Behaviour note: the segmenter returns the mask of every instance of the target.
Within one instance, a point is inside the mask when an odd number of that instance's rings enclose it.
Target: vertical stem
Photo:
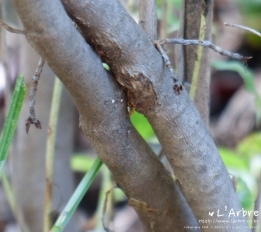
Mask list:
[[[190,96],[195,103],[200,113],[202,118],[208,126],[209,116],[209,96],[210,74],[210,59],[209,50],[206,48],[200,48],[202,47],[191,45],[193,46],[187,46],[182,48],[178,47],[178,61],[180,61],[179,68],[179,73],[183,77],[183,81],[186,82],[191,83]],[[181,16],[181,25],[179,35],[185,39],[207,40],[211,40],[211,32],[213,4],[213,0],[184,0],[183,4],[183,8]]]
[[[165,39],[167,36],[167,2],[166,0],[162,0],[161,5],[162,14],[161,15],[160,30],[160,39]]]
[[[54,160],[56,129],[58,120],[59,108],[62,90],[62,85],[59,79],[57,78],[56,77],[55,81],[53,94],[50,115],[48,133],[46,151],[46,162],[45,171],[46,181],[45,196],[44,217],[44,232],[49,232],[51,227],[51,223],[50,218],[49,216],[51,211],[52,197],[53,175],[53,160]]]
[[[157,13],[156,0],[140,0],[139,11],[139,24],[142,29],[143,29],[150,39],[151,40],[153,41],[157,39]]]
[[[190,96],[193,101],[195,100],[195,97],[197,88],[197,84],[199,80],[200,71],[200,67],[202,62],[203,48],[202,46],[198,46],[197,49],[197,58],[195,61],[194,66],[194,70],[191,83]],[[199,34],[199,40],[202,41],[205,39],[206,20],[205,17],[204,18],[202,14],[201,16]]]
[[[102,231],[104,227],[103,225],[104,223],[107,227],[108,226],[112,218],[113,212],[113,197],[111,196],[106,199],[108,199],[106,203],[106,201],[105,195],[106,197],[106,192],[110,190],[113,186],[112,180],[111,179],[111,175],[107,167],[103,167],[101,171],[102,171],[102,181],[99,196],[97,208],[95,214],[95,215],[98,220],[99,218],[98,223],[96,229],[98,231]],[[103,209],[105,204],[106,204],[108,209],[105,215],[103,212]],[[102,220],[101,221],[100,219],[102,216]]]

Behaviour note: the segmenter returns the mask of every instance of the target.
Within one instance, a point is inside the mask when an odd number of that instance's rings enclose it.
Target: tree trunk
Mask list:
[[[17,9],[26,31],[26,38],[36,50],[46,61],[65,86],[73,99],[80,113],[80,126],[84,133],[90,141],[100,157],[109,168],[116,182],[124,191],[128,197],[130,203],[136,210],[144,225],[145,231],[187,231],[186,225],[193,226],[198,225],[191,210],[192,209],[198,220],[212,219],[213,231],[239,231],[234,228],[225,229],[230,224],[225,221],[229,219],[228,213],[223,216],[224,221],[218,224],[224,229],[214,229],[214,219],[220,219],[217,214],[219,209],[223,213],[225,209],[242,210],[226,169],[218,153],[217,149],[196,108],[187,93],[178,81],[173,80],[160,55],[146,35],[129,15],[120,3],[116,0],[108,1],[103,0],[89,1],[63,1],[64,6],[72,19],[77,23],[85,38],[85,41],[65,13],[60,1],[56,0],[15,0]],[[174,186],[173,181],[157,158],[135,130],[130,123],[126,108],[125,94],[120,84],[128,90],[128,104],[146,116],[152,125],[181,185],[184,194],[191,208],[187,204],[180,191]],[[103,69],[100,59],[86,43],[86,39],[100,56],[110,67],[112,72],[119,84]],[[242,231],[249,231],[242,215],[236,218],[242,220],[238,225]],[[199,221],[200,225],[204,225],[203,221]],[[202,231],[210,231],[202,227]],[[181,198],[174,198],[179,194]]]

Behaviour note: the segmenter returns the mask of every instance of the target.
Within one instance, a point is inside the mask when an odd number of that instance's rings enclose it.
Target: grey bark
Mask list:
[[[156,6],[156,2],[153,0],[149,0],[147,1],[140,1],[140,8],[139,6],[140,17],[139,24],[142,29],[147,35],[149,39],[153,41],[157,39],[157,19]],[[179,195],[175,196],[176,201],[179,201],[179,198],[183,199],[184,196],[182,195]],[[159,160],[164,155],[164,151],[162,149],[159,156]],[[177,189],[178,188],[179,190],[179,185],[177,181],[174,182],[174,183]],[[162,3],[164,8],[167,2],[164,1]],[[161,28],[161,30],[166,31],[166,28]],[[161,20],[163,21],[167,20],[165,18]]]
[[[146,33],[150,40],[152,40],[152,41],[157,39],[157,13],[156,0],[140,0],[139,13],[139,24],[141,27]]]
[[[54,74],[46,64],[41,77],[36,97],[36,115],[41,121],[43,127],[41,131],[32,126],[28,135],[25,133],[25,121],[29,115],[28,108],[28,95],[23,106],[17,130],[17,134],[16,138],[17,144],[15,151],[11,160],[13,169],[14,188],[19,215],[28,226],[31,231],[43,231],[43,208],[44,204],[45,172],[45,152],[48,127],[49,112],[52,94]],[[65,205],[74,190],[72,179],[72,173],[69,167],[69,161],[72,153],[73,127],[73,108],[69,98],[64,95],[62,102],[62,108],[66,103],[67,109],[61,108],[60,122],[57,133],[63,136],[58,138],[56,147],[55,172],[54,180],[55,184],[54,189],[55,193],[54,198],[54,209],[60,210],[59,206],[61,207]],[[25,74],[27,89],[30,89],[31,79],[33,76],[40,56],[34,52],[25,39],[21,38],[23,42],[21,53],[20,73]],[[71,229],[66,231],[78,231],[74,218],[67,227]]]
[[[145,115],[153,127],[173,169],[182,187],[183,192],[198,219],[213,219],[219,219],[217,212],[225,212],[226,209],[238,211],[242,209],[227,171],[219,155],[217,148],[197,110],[185,90],[173,91],[178,82],[174,83],[170,77],[170,73],[163,63],[162,58],[148,38],[139,28],[118,1],[110,1],[98,0],[94,2],[81,0],[76,3],[68,0],[62,0],[68,13],[81,29],[85,38],[93,47],[104,61],[108,63],[118,82],[128,89],[131,103],[137,110]],[[212,228],[212,231],[239,231],[229,222],[223,221],[219,224],[222,228]],[[237,224],[241,231],[250,231],[242,214],[237,218],[243,220]],[[227,210],[223,218],[229,221],[229,215]],[[201,231],[209,231],[205,227]],[[208,214],[214,212],[212,216]]]
[[[15,4],[26,31],[26,36],[28,40],[35,49],[46,61],[65,86],[73,99],[79,111],[80,117],[80,126],[83,131],[104,163],[108,166],[113,175],[116,182],[124,191],[129,198],[130,202],[138,213],[144,225],[145,231],[187,231],[184,227],[187,223],[191,225],[198,225],[184,198],[180,197],[180,201],[176,201],[173,196],[181,194],[179,189],[175,188],[171,177],[152,151],[130,123],[126,105],[125,92],[103,68],[100,58],[93,51],[75,28],[58,0],[48,0],[44,1],[36,0],[16,0]],[[107,51],[114,58],[119,50]],[[102,11],[107,12],[106,7]]]

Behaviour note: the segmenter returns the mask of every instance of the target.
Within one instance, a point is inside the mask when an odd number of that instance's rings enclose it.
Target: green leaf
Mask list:
[[[127,197],[125,194],[122,190],[123,189],[117,188],[116,189],[115,187],[113,196],[116,203],[124,201],[126,201]]]
[[[247,210],[251,209],[253,203],[253,199],[254,200],[250,190],[249,189],[247,185],[242,178],[238,177],[237,178],[237,194],[242,205],[245,210]]]
[[[238,144],[237,149],[238,153],[243,157],[245,157],[248,159],[256,155],[257,155],[261,154],[261,133],[259,132],[255,133],[254,133],[248,136],[242,141]]]
[[[146,140],[150,138],[154,135],[154,132],[151,126],[147,120],[144,116],[143,114],[140,114],[135,111],[133,115],[131,117],[131,122],[132,122],[134,126],[144,139]]]
[[[8,154],[14,135],[20,113],[25,95],[26,91],[26,85],[25,85],[23,76],[19,75],[17,79],[9,111],[7,116],[2,135],[0,143],[0,180],[1,178],[4,167]]]
[[[102,63],[104,68],[108,71],[110,70],[110,68],[108,64],[104,63]]]
[[[261,4],[260,0],[247,0],[249,1],[243,0],[239,0],[234,2],[237,3],[240,9],[240,11],[244,13],[245,15],[246,16],[250,16],[254,14],[255,15],[257,20],[258,20],[258,17],[256,16],[260,15],[261,5]]]
[[[75,154],[71,159],[71,167],[73,171],[84,172],[84,173],[88,171],[91,167],[95,159],[92,157],[88,156],[85,154]]]
[[[231,168],[247,170],[248,168],[248,162],[241,157],[239,157],[237,153],[233,151],[226,148],[220,147],[219,150],[221,156],[224,163],[227,168]]]
[[[97,175],[99,170],[103,163],[98,157],[95,160],[95,161],[89,171],[87,172],[75,191],[57,220],[52,228],[51,232],[59,232],[63,231],[69,220],[75,211],[83,197]]]

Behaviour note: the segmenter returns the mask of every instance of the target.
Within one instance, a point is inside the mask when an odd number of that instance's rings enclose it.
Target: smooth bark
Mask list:
[[[156,0],[140,0],[139,11],[139,23],[140,27],[144,30],[147,35],[152,41],[157,39],[157,11]]]
[[[144,113],[152,125],[182,187],[183,192],[198,219],[218,219],[217,211],[225,213],[225,209],[241,210],[242,208],[235,192],[228,173],[220,157],[215,144],[197,110],[183,87],[176,88],[179,83],[170,78],[170,73],[163,63],[162,58],[151,42],[117,0],[107,1],[103,0],[91,1],[84,0],[75,2],[76,1],[62,0],[68,13],[80,28],[86,40],[93,46],[104,62],[108,63],[118,82],[129,90],[131,103],[137,111]],[[228,222],[229,214],[227,213],[222,217],[227,220],[219,222],[222,229],[213,227],[212,231],[239,231]],[[249,231],[241,213],[237,219],[243,219],[237,224],[241,231]],[[205,227],[201,231],[209,231]],[[201,220],[200,224],[204,225]]]
[[[46,61],[63,83],[73,99],[79,111],[80,117],[80,126],[83,131],[104,163],[108,166],[116,182],[124,191],[128,197],[132,206],[136,209],[144,225],[145,231],[185,231],[184,226],[188,223],[192,225],[198,225],[184,198],[177,202],[173,197],[181,192],[175,188],[172,179],[158,159],[130,123],[126,105],[125,92],[104,69],[100,59],[93,51],[75,28],[58,0],[16,0],[15,4],[26,31],[26,36],[29,42]],[[113,51],[108,50],[104,52],[113,55],[110,59],[117,58],[117,50]],[[102,8],[103,12],[108,10]]]
[[[156,1],[154,0],[144,0],[146,1],[141,0],[140,2],[139,9],[139,16],[140,16],[139,20],[139,24],[142,29],[146,34],[151,41],[157,40],[158,39],[157,30],[157,10]],[[175,195],[176,202],[177,201],[182,201],[183,197],[184,197],[183,194],[179,194],[181,195]],[[180,188],[178,183],[176,180],[174,183],[176,188]],[[167,2],[163,1],[163,7],[166,7],[166,3]],[[162,21],[166,21],[165,16],[163,20],[162,18]],[[166,28],[161,28],[164,32]],[[162,149],[160,153],[164,153]],[[160,158],[163,155],[159,155]]]

